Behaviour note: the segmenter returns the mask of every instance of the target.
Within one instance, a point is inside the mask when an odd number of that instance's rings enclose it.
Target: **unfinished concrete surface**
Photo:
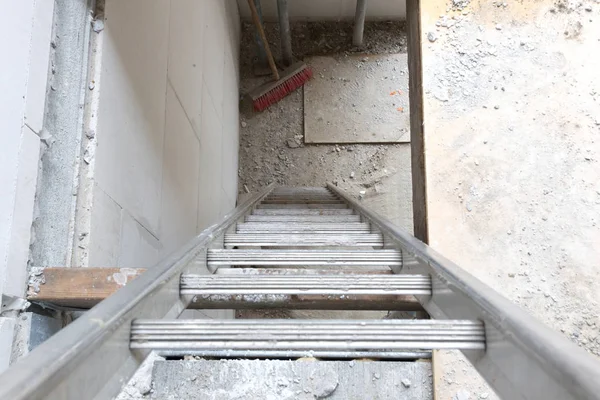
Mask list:
[[[317,144],[377,143],[402,143],[409,142],[408,66],[406,54],[397,54],[377,55],[364,54],[338,57],[326,57],[320,56],[308,58],[306,62],[313,69],[313,78],[304,85],[304,143]]]
[[[424,72],[426,91],[425,128],[426,136],[430,242],[434,248],[565,336],[595,355],[600,354],[600,284],[597,278],[600,271],[600,229],[598,218],[600,211],[600,144],[599,140],[600,60],[598,53],[600,34],[600,4],[596,1],[542,1],[532,2],[446,1],[422,1],[423,13]],[[442,399],[495,398],[494,394],[464,359],[453,354],[441,353],[441,373],[437,392]]]
[[[156,361],[154,368],[154,384],[151,399],[169,399],[173,398],[222,400],[231,399],[337,399],[341,400],[386,399],[426,400],[432,399],[431,384],[431,363],[427,361],[417,362],[330,361],[318,361],[312,358],[298,361],[268,360],[212,360]]]
[[[44,147],[40,164],[40,175],[36,193],[35,215],[31,251],[31,264],[35,266],[70,266],[73,246],[73,218],[75,209],[77,177],[80,165],[83,112],[87,66],[90,15],[88,1],[57,1],[56,5],[51,39],[48,43],[51,58],[49,80],[48,100],[42,137]]]
[[[240,121],[241,127],[240,144],[239,191],[240,201],[272,182],[280,185],[297,186],[323,186],[328,182],[332,182],[356,196],[362,198],[366,205],[385,216],[412,233],[412,206],[409,144],[363,145],[304,145],[304,123],[303,90],[298,90],[261,113],[255,113],[246,104],[241,110]],[[365,27],[365,41],[363,49],[351,46],[352,23],[292,23],[293,47],[296,57],[322,56],[353,57],[358,54],[406,54],[406,39],[403,22],[367,23]],[[254,50],[251,25],[243,24],[241,59],[241,92],[246,92],[260,84],[265,78],[255,78],[252,73]],[[278,51],[277,24],[266,23],[266,31],[277,57]],[[397,65],[397,70],[405,70],[407,65]],[[323,105],[330,100],[326,97],[319,100]]]

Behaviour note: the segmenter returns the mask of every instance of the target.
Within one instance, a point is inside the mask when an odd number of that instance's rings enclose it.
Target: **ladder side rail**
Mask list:
[[[223,218],[221,223],[209,227],[179,250],[173,253],[77,319],[9,368],[0,378],[0,399],[104,399],[113,398],[127,382],[148,353],[130,351],[130,334],[132,321],[137,318],[176,318],[191,302],[193,296],[180,296],[179,286],[181,273],[208,273],[206,267],[206,251],[211,242],[225,233],[227,229],[239,221],[269,194],[273,188],[272,184],[245,202]]]
[[[379,229],[389,241],[396,244],[402,252],[403,262],[402,273],[431,273],[433,286],[432,296],[416,296],[432,317],[443,319],[462,319],[481,320],[485,323],[486,339],[486,351],[462,351],[478,371],[503,399],[597,399],[600,392],[600,361],[542,323],[457,265],[435,251],[430,247],[376,213],[369,210],[345,192],[333,185],[327,184],[330,190],[345,200],[360,214]]]

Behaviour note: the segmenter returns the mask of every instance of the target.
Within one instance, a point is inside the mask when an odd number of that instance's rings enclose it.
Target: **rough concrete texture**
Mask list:
[[[13,338],[15,322],[15,318],[6,318],[0,317],[0,373],[6,369],[9,365],[11,358],[11,350]]]
[[[50,90],[48,92],[46,113],[44,127],[40,135],[43,145],[40,171],[36,196],[31,253],[31,264],[37,266],[69,266],[70,262],[73,234],[72,221],[75,204],[75,185],[78,169],[82,129],[84,89],[86,73],[88,29],[90,18],[87,1],[57,0],[55,4],[54,29],[52,35]]]
[[[356,143],[396,143],[409,142],[408,68],[406,54],[369,55],[368,54],[350,56],[312,57],[306,60],[307,64],[313,71],[313,78],[304,85],[304,131],[306,143],[326,143],[333,144]]]
[[[57,316],[43,315],[32,312],[22,312],[16,320],[12,352],[11,363],[26,355],[31,351],[60,330],[63,326],[63,320]]]
[[[600,207],[600,144],[599,140],[600,60],[598,53],[600,34],[600,4],[596,1],[449,1],[423,1],[424,72],[426,95],[425,115],[430,239],[433,247],[502,294],[591,353],[600,355],[600,284],[597,278],[600,268],[600,230],[598,218]],[[440,353],[442,373],[437,392],[442,399],[494,399],[493,393],[463,358],[447,353]]]
[[[149,398],[152,392],[153,382],[153,369],[157,361],[164,361],[164,358],[152,352],[147,357],[116,398],[116,400],[129,400]],[[180,382],[172,382],[177,384]]]
[[[419,400],[432,399],[431,384],[431,364],[427,362],[382,362],[360,361],[318,361],[314,359],[303,359],[296,361],[268,360],[202,360],[160,361],[155,363],[152,399],[206,399],[215,400],[238,399],[338,399],[343,400],[382,399],[394,399]]]
[[[261,113],[255,113],[245,103],[240,112],[241,133],[240,137],[239,202],[271,183],[293,186],[323,186],[328,182],[332,182],[353,195],[362,199],[368,206],[386,216],[408,231],[412,232],[412,214],[410,170],[410,146],[406,144],[380,145],[304,145],[303,116],[303,90],[298,90]],[[365,27],[365,44],[363,48],[356,48],[351,45],[352,23],[293,23],[292,27],[293,49],[298,58],[311,56],[335,54],[340,57],[366,53],[373,54],[393,54],[406,52],[406,40],[403,23],[367,23]],[[244,23],[241,52],[241,91],[244,93],[260,84],[264,79],[252,77],[252,61],[254,50],[251,26]],[[278,52],[276,24],[267,23],[265,28],[276,57]],[[398,69],[407,67],[399,64]]]

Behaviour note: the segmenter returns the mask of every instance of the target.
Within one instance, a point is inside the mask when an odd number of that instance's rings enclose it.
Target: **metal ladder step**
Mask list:
[[[392,311],[423,311],[423,307],[413,295],[391,294],[374,295],[353,293],[364,293],[369,290],[368,280],[364,287],[356,286],[352,289],[340,291],[339,288],[345,288],[343,284],[331,286],[330,294],[319,295],[302,290],[295,294],[193,294],[194,286],[185,284],[186,293],[192,294],[192,304],[194,309],[233,309],[237,310],[248,309],[327,310],[367,310]],[[263,277],[283,278],[290,275],[298,277],[306,276],[310,279],[322,276],[331,281],[335,280],[346,281],[354,276],[363,277],[375,277],[375,281],[384,276],[391,277],[391,269],[372,268],[366,271],[362,268],[352,267],[340,269],[254,268],[219,268],[213,276],[237,278],[234,281],[239,282],[238,277],[249,281],[249,290],[256,288],[256,293],[261,292],[261,284]],[[280,285],[278,293],[295,293],[298,288]],[[373,293],[377,293],[385,284],[373,288]]]
[[[273,208],[271,209],[255,209],[252,213],[252,215],[351,215],[355,214],[353,210],[348,208],[342,209],[304,209],[282,208]]]
[[[279,209],[283,208],[298,209],[344,209],[348,208],[347,204],[343,203],[330,204],[314,203],[298,203],[276,204],[264,204],[262,203],[256,207],[259,209]]]
[[[361,217],[358,215],[326,215],[328,216],[321,215],[280,215],[250,215],[245,218],[245,222],[361,222]]]
[[[397,250],[278,250],[263,250],[245,249],[241,250],[209,249],[207,253],[207,263],[210,267],[231,265],[244,266],[250,265],[271,266],[325,266],[329,267],[358,266],[402,266],[401,252]]]
[[[348,274],[369,275],[382,275],[389,276],[395,274],[389,268],[383,267],[374,267],[367,270],[363,268],[351,267],[340,269],[322,269],[290,268],[277,269],[269,268],[259,268],[253,267],[245,268],[239,267],[241,268],[220,268],[214,273],[220,275],[238,275],[242,274],[255,275],[344,275]]]
[[[454,320],[261,320],[136,320],[132,323],[130,348],[163,351],[203,351],[254,351],[253,356],[257,356],[256,352],[268,351],[271,356],[286,356],[286,352],[295,351],[333,351],[350,353],[357,352],[388,352],[412,350],[454,349],[469,350],[485,350],[485,334],[483,324],[477,321]]]
[[[225,247],[234,246],[246,246],[251,247],[270,246],[274,247],[291,246],[299,246],[306,247],[310,246],[319,247],[330,246],[361,247],[365,246],[378,247],[383,246],[383,236],[379,234],[362,233],[341,235],[337,233],[331,234],[314,234],[310,233],[300,234],[277,234],[255,233],[239,233],[235,234],[225,234],[224,243]]]
[[[370,225],[367,223],[360,223],[352,222],[346,223],[324,222],[316,222],[304,223],[300,222],[280,223],[246,222],[248,223],[237,223],[237,233],[246,232],[252,232],[257,233],[262,232],[267,233],[290,232],[310,232],[315,233],[342,232],[355,233],[359,232],[370,233],[371,229]]]
[[[266,198],[260,205],[271,204],[341,204],[345,205],[346,203],[344,201],[337,199],[301,199],[297,198],[281,199],[272,199]]]
[[[293,195],[314,194],[333,194],[330,190],[324,187],[287,187],[283,186],[281,187],[277,187],[272,190],[269,194],[288,194]]]
[[[269,195],[264,199],[271,200],[335,200],[340,201],[340,198],[331,194],[307,195],[303,195],[297,196],[281,194],[282,195]]]
[[[341,310],[420,311],[424,311],[414,295],[431,295],[431,278],[423,275],[403,275],[343,274],[335,273],[307,274],[299,271],[295,274],[265,274],[255,270],[251,273],[247,273],[248,269],[234,268],[220,268],[217,275],[183,275],[180,282],[180,294],[193,296],[192,300],[193,308],[200,309],[272,309]],[[287,271],[287,269],[277,269],[273,271]],[[220,273],[227,271],[228,275]]]
[[[355,275],[262,275],[259,279],[254,275],[182,275],[180,287],[181,294],[190,295],[330,295],[372,295],[383,296],[406,295],[431,295],[431,277],[424,275],[394,275],[390,276],[380,275]]]

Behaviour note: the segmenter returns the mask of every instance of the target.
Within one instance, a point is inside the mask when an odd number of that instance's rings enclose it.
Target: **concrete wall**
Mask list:
[[[97,106],[91,110],[93,117],[94,145],[92,197],[87,266],[150,267],[161,258],[179,247],[235,207],[237,194],[239,14],[235,0],[106,0],[105,20],[96,52],[101,55],[99,79],[93,83]]]
[[[332,20],[353,19],[356,7],[356,0],[289,0],[289,5],[290,19],[299,20]],[[367,18],[373,20],[404,20],[406,16],[406,0],[368,0],[367,11]],[[261,3],[264,19],[269,20],[276,20],[277,12],[277,0],[262,0]],[[245,19],[250,19],[250,13],[247,0],[238,0],[241,15]]]
[[[3,11],[0,15],[0,51],[4,62],[0,63],[0,148],[2,152],[0,159],[0,259],[0,311],[6,313],[10,303],[9,298],[24,296],[32,219],[40,149],[40,138],[44,115],[54,0],[1,0],[0,7]],[[8,319],[0,318],[0,370],[7,366],[11,340],[13,323]]]

